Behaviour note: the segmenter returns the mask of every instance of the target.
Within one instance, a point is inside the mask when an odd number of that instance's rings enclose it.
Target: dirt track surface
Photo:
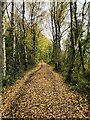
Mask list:
[[[41,119],[45,120],[50,119],[62,119],[62,118],[66,120],[69,118],[70,118],[73,120],[73,118],[83,118],[83,120],[87,118],[89,119],[89,109],[88,102],[85,96],[82,96],[69,90],[69,89],[65,84],[63,81],[63,78],[58,74],[54,72],[53,71],[51,67],[44,63],[31,72],[29,72],[26,74],[22,80],[18,80],[16,84],[16,85],[13,86],[7,89],[7,92],[2,95],[3,108],[2,113],[2,117],[5,118],[27,118],[35,120],[36,119],[40,120]]]

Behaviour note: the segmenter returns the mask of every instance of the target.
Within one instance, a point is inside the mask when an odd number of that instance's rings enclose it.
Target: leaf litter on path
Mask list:
[[[62,77],[57,73],[54,72],[51,67],[46,64],[45,64],[40,67],[36,68],[36,70],[32,71],[27,73],[22,80],[18,80],[16,84],[13,86],[9,88],[8,88],[6,93],[3,93],[2,98],[3,105],[2,110],[2,118],[28,118],[36,119],[40,120],[41,118],[44,119],[65,119],[70,118],[72,119],[77,118],[90,119],[89,112],[89,107],[88,102],[85,95],[81,96],[80,94],[70,91],[68,87],[65,84]]]

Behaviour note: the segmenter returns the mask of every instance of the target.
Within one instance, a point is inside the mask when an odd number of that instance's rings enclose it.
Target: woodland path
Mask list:
[[[63,119],[68,120],[66,119],[71,118],[71,120],[74,118],[78,119],[79,118],[83,118],[83,120],[87,118],[89,119],[89,109],[88,102],[85,96],[82,96],[77,93],[72,92],[65,84],[63,81],[63,79],[59,74],[54,72],[52,68],[48,65],[44,63],[43,64],[38,66],[38,67],[31,71],[25,74],[25,75],[22,79],[17,81],[15,85],[8,88],[7,87],[7,92],[2,95],[2,100],[3,104],[2,109],[2,117],[5,118],[27,118],[35,120],[35,119],[40,120],[55,119]]]

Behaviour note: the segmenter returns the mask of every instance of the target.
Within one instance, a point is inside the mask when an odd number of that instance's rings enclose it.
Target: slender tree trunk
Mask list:
[[[61,50],[60,39],[61,41],[61,28],[60,17],[62,16],[58,15],[61,13],[58,14],[59,10],[58,12],[59,7],[59,3],[54,1],[51,6],[51,22],[52,28],[53,42],[53,61],[55,64],[55,69],[58,70],[56,71],[61,70],[60,56]]]
[[[18,57],[19,65],[21,68],[22,62],[21,61],[21,57],[19,49],[20,43],[19,44],[20,38],[20,34],[21,36],[20,31],[22,30],[19,30],[19,38],[18,36],[17,41],[18,53]]]
[[[56,19],[57,15],[55,3],[54,1],[53,6],[54,11],[53,9],[54,14],[54,18],[52,19],[54,19],[55,33],[55,43],[54,41],[55,45],[54,44],[55,48],[54,54],[55,58],[55,69],[58,70],[58,58],[59,60],[58,55],[58,51],[59,53],[58,49],[59,45],[58,47],[58,31],[57,18]]]
[[[0,0],[0,88],[1,90],[2,84],[2,11],[1,13],[2,9],[2,2]],[[1,106],[3,106],[2,99],[2,92],[0,91],[0,107],[2,111],[3,107]],[[2,119],[2,112],[0,112],[0,119]]]
[[[51,9],[51,22],[52,30],[53,42],[53,46],[52,59],[53,64],[55,61],[55,39],[54,30],[54,26],[53,13],[53,9],[51,4],[50,2],[51,7],[50,5]]]
[[[12,75],[14,78],[15,73],[14,75],[15,70],[14,72],[15,66],[14,68],[15,64],[14,58],[15,60],[14,56],[14,52],[13,54],[14,50],[14,0],[12,0],[11,5],[12,5],[11,8],[11,30],[10,34],[11,38],[11,47],[10,45],[11,49],[11,54],[10,52],[11,58],[10,60],[11,64],[11,69]]]
[[[24,69],[27,69],[27,61],[28,63],[27,59],[27,55],[26,42],[26,34],[24,22],[25,18],[25,4],[24,0],[23,1],[23,15],[22,19],[23,31],[23,37],[24,49],[24,53],[25,61],[25,65]]]
[[[87,40],[88,38],[89,44],[90,46],[90,1],[88,4],[88,19],[89,17],[88,22],[88,35],[86,36],[88,36]],[[88,61],[88,69],[90,69],[90,55],[87,56],[89,56]],[[90,52],[90,49],[89,50]]]
[[[83,74],[85,76],[85,67],[84,67],[84,59],[83,59],[82,47],[81,47],[81,42],[80,42],[79,35],[78,35],[78,23],[77,23],[77,2],[74,2],[74,6],[75,6],[75,15],[74,16],[75,16],[76,30],[75,30],[75,43],[77,43],[78,42],[78,47],[79,47],[80,57],[81,57],[81,65],[82,65]],[[82,19],[84,19],[82,18]],[[82,23],[83,24],[83,22]],[[83,8],[84,9],[84,8]],[[83,20],[82,20],[83,21]],[[82,28],[81,28],[82,29]],[[81,36],[81,35],[80,36]]]
[[[70,80],[69,81],[71,80],[71,75],[73,71],[74,64],[75,56],[75,50],[74,46],[73,33],[73,17],[72,4],[74,3],[70,2],[70,10],[71,24],[71,32],[70,30],[71,34],[71,39],[70,37],[71,43],[71,50],[72,54],[70,55],[72,55],[72,59],[70,67],[68,71],[68,73],[66,77],[66,81]]]
[[[5,78],[6,74],[6,53],[5,40],[5,26],[4,17],[3,19],[3,78]]]
[[[3,80],[5,78],[6,74],[6,53],[5,40],[5,16],[4,18],[5,9],[4,11],[5,7],[4,8],[5,4],[3,1],[2,5],[3,4],[2,17],[2,35],[3,47],[2,45],[3,49],[3,63],[2,61],[3,67]]]
[[[77,2],[74,2],[75,12],[74,13],[74,17],[76,26],[75,31],[75,44],[77,44],[78,36],[79,38],[78,33],[78,28],[77,15]]]
[[[70,2],[70,9],[71,21],[71,39],[72,51],[72,61],[75,57],[75,50],[74,46],[73,33],[73,17],[72,4],[74,3]]]
[[[33,56],[32,54],[33,58],[33,62],[35,65],[36,61],[35,63],[36,51],[36,37],[35,33],[36,35],[35,30],[33,25],[33,32],[32,36],[33,44],[32,51],[33,49]]]
[[[18,35],[16,34],[15,33],[16,43],[16,61],[17,67],[17,71],[19,71],[21,67],[21,63],[20,50],[19,46],[20,36],[20,30],[19,32],[18,27],[16,27],[16,31],[18,31]]]
[[[61,56],[60,58],[61,54],[61,43],[60,45],[61,39],[61,24],[58,18],[57,20],[57,24],[58,30],[58,34],[57,43],[58,41],[57,45],[58,51],[57,49],[58,55],[57,53],[58,65],[58,70],[61,70],[61,58],[60,60]],[[57,7],[58,9],[58,6]]]
[[[0,89],[2,86],[2,11],[1,13],[2,9],[2,2],[0,0]],[[0,100],[0,104],[1,106],[1,102]],[[0,117],[1,119],[1,115],[0,113]]]
[[[80,58],[81,57],[82,72],[83,71],[83,75],[84,77],[87,75],[85,74],[84,59],[83,58],[82,46],[81,45],[80,39],[78,39],[78,47],[79,47]],[[83,24],[83,21],[84,21],[84,9],[85,9],[85,5],[86,5],[86,0],[85,1],[84,5],[83,5],[83,10],[82,10],[82,24]],[[84,29],[81,27],[81,29]],[[81,34],[81,37],[82,37],[82,34]],[[82,26],[82,25],[81,25]]]
[[[82,67],[84,78],[85,76],[85,72],[84,61],[82,51],[81,44],[79,40],[79,49],[81,60]]]
[[[36,3],[32,4],[31,17],[31,28],[32,42],[32,64],[35,65],[36,63],[35,59],[36,55],[36,36],[35,25],[34,21],[35,23],[35,17],[34,10],[35,4]]]
[[[16,32],[16,29],[14,26],[13,31],[13,68],[15,72],[16,70],[16,34],[15,36]],[[13,0],[13,25],[15,26],[15,12],[14,7],[15,9],[15,3],[14,2],[16,1]]]

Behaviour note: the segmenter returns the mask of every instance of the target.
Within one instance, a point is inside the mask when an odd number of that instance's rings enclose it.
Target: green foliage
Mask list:
[[[89,33],[86,35],[81,32],[85,32],[82,29],[85,25],[80,21],[78,19],[77,17],[77,22],[78,27],[77,29],[75,19],[76,18],[72,17],[72,26],[73,27],[72,31],[67,31],[68,33],[66,40],[63,40],[63,50],[60,43],[62,38],[61,34],[62,28],[66,26],[71,24],[71,23],[65,21],[65,19],[68,7],[68,4],[64,3],[60,3],[56,4],[55,3],[51,3],[51,13],[52,25],[51,23],[53,34],[52,32],[53,39],[54,37],[53,43],[46,37],[41,33],[38,26],[39,26],[40,23],[43,24],[41,19],[44,15],[45,17],[45,11],[42,12],[41,8],[39,8],[39,3],[36,3],[35,4],[33,11],[32,10],[34,4],[31,4],[27,3],[28,12],[30,12],[30,18],[31,16],[32,17],[32,23],[27,23],[27,21],[24,21],[25,31],[26,53],[27,51],[27,70],[37,66],[38,62],[43,59],[46,63],[51,63],[55,65],[55,70],[60,73],[66,78],[67,75],[72,62],[72,50],[71,41],[73,39],[75,50],[75,57],[73,65],[71,75],[70,73],[71,79],[72,80],[69,79],[65,82],[69,82],[73,89],[74,88],[78,91],[82,91],[86,93],[86,91],[88,91],[90,87],[90,82],[89,57],[90,45],[89,38],[90,34]],[[21,76],[22,76],[25,71],[24,69],[25,63],[25,50],[24,48],[25,44],[23,38],[23,34],[24,34],[23,30],[22,19],[20,18],[18,13],[16,13],[16,18],[15,25],[13,31],[14,33],[15,31],[15,39],[16,45],[15,52],[15,64],[13,64],[13,49],[12,30],[11,21],[5,23],[6,31],[5,37],[6,51],[6,76],[3,80],[3,86],[5,85],[9,85],[15,83],[16,79],[17,79]],[[82,55],[83,60],[85,69],[86,76],[83,76],[83,70],[82,63],[81,59],[79,42],[80,42]],[[74,17],[74,8],[72,8],[73,13],[72,13]],[[71,33],[69,33],[73,31],[72,39],[71,38]],[[78,28],[78,37],[76,34]],[[31,11],[32,12],[32,16],[31,15]],[[38,7],[37,8],[37,4],[38,4]],[[37,23],[36,21],[37,18]],[[57,30],[59,31],[54,31]],[[57,33],[59,34],[54,34]],[[38,23],[39,20],[39,24]]]
[[[9,86],[15,84],[16,80],[19,79],[24,76],[25,72],[26,72],[29,70],[31,70],[36,66],[30,65],[28,65],[28,68],[27,71],[25,71],[23,66],[21,69],[20,67],[20,70],[18,72],[14,73],[14,78],[11,74],[11,72],[8,72],[6,76],[2,81],[2,86]]]
[[[90,70],[88,68],[86,71],[86,78],[90,83]]]
[[[89,95],[90,91],[90,82],[84,81],[86,80],[83,80],[79,79],[81,80],[77,79],[76,81],[72,81],[70,84],[71,86],[71,90],[77,91],[78,92],[82,94],[86,94]]]
[[[38,60],[41,59],[42,59],[46,62],[49,63],[51,61],[52,47],[52,43],[49,39],[44,36],[45,35],[40,34],[39,36],[37,48],[37,54]]]
[[[10,84],[12,84],[11,77],[10,75],[7,75],[6,78],[4,78],[2,82],[2,86],[12,85]]]
[[[16,38],[16,47],[15,52],[16,50],[15,59],[15,63],[13,67],[13,56],[12,58],[13,54],[13,42],[11,36],[11,26],[10,28],[9,23],[6,23],[6,25],[7,29],[5,38],[6,40],[6,66],[7,64],[6,69],[6,76],[3,80],[3,82],[2,80],[3,86],[11,85],[15,83],[16,79],[17,79],[21,76],[22,76],[25,71],[24,70],[24,63],[25,65],[24,58],[24,51],[23,36],[22,27],[20,27],[15,31],[16,33],[15,40]],[[47,63],[51,61],[52,47],[52,42],[41,33],[39,33],[39,37],[37,39],[37,35],[39,30],[38,31],[36,27],[36,39],[35,43],[36,45],[35,52],[36,56],[35,57],[35,62],[37,63],[33,64],[31,63],[33,63],[32,56],[33,53],[32,48],[32,35],[30,29],[30,25],[27,29],[27,23],[25,23],[26,35],[26,42],[28,61],[28,65],[27,70],[30,69],[31,69],[36,66],[37,66],[38,62],[39,64],[40,59],[43,59],[46,63],[47,61]],[[21,20],[19,21],[20,23],[21,25]]]

